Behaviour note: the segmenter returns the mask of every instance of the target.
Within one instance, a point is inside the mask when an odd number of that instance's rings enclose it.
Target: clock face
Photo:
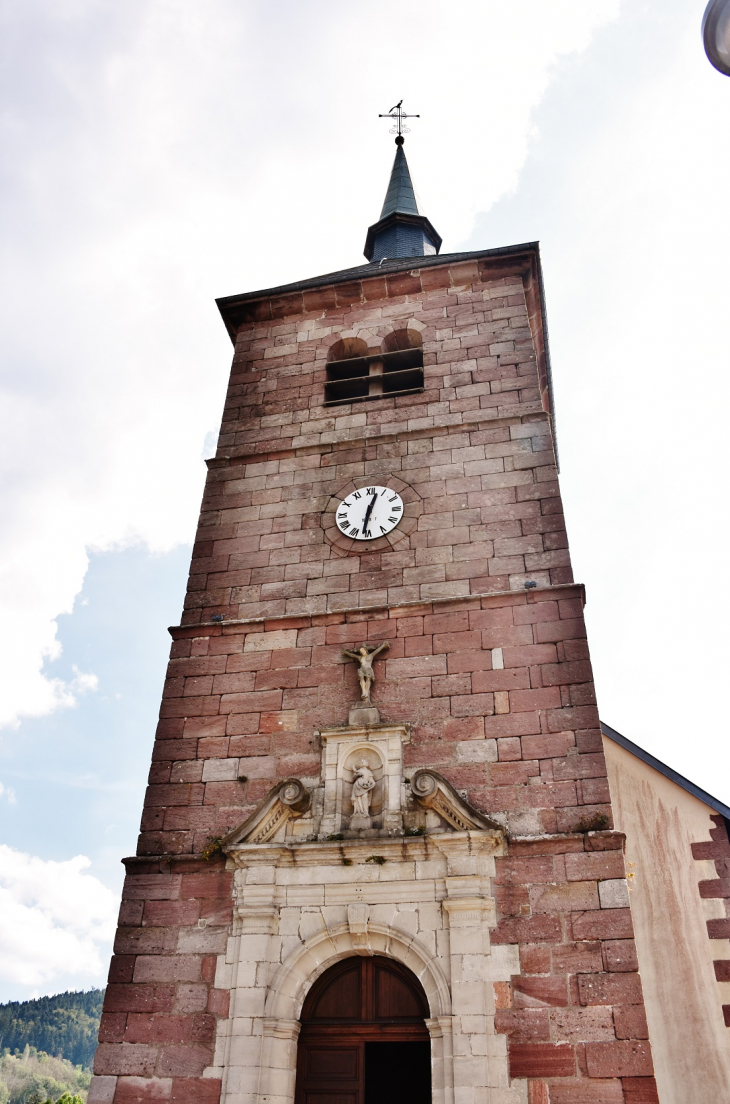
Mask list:
[[[382,486],[361,487],[347,496],[339,505],[336,512],[337,526],[343,534],[358,540],[374,539],[387,534],[397,526],[403,515],[403,502],[399,495],[390,488]]]

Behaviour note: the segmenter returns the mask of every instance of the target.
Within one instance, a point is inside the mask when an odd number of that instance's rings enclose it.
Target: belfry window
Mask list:
[[[422,391],[424,386],[423,357],[421,336],[416,330],[401,328],[387,335],[380,351],[370,351],[363,340],[354,338],[341,339],[330,351],[327,364],[327,381],[325,385],[325,405],[362,401]]]

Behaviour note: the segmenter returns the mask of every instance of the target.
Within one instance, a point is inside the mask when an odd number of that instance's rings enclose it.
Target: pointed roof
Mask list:
[[[397,147],[389,183],[380,217],[381,220],[392,214],[397,213],[415,215],[419,214],[412,182],[402,142]]]

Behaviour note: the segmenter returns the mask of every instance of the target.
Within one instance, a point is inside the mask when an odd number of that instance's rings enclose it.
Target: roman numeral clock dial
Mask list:
[[[343,534],[358,540],[374,539],[387,534],[397,526],[403,515],[403,501],[396,492],[385,486],[360,487],[341,502],[336,512],[337,526]]]

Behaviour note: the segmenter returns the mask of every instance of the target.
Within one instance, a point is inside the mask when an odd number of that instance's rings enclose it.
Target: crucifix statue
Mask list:
[[[366,645],[362,645],[356,652],[343,650],[342,656],[355,660],[359,664],[358,675],[361,691],[360,700],[370,702],[370,689],[375,680],[373,661],[381,651],[390,648],[387,641],[370,650]]]

